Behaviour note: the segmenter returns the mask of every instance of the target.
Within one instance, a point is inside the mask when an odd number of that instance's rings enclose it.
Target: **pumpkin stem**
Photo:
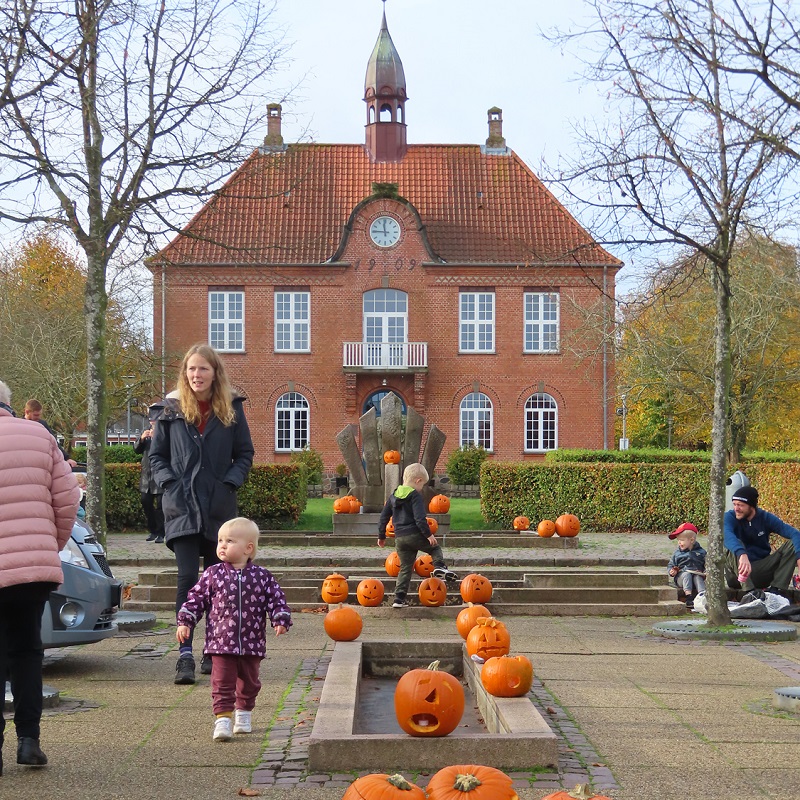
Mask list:
[[[427,667],[428,670],[437,671],[439,670],[440,660],[437,660],[433,662]]]
[[[573,790],[567,794],[568,796],[577,800],[591,800],[595,797],[594,793],[590,789],[589,784],[577,784]]]
[[[412,785],[406,780],[404,776],[398,773],[387,777],[387,782],[396,788],[403,791],[409,791],[412,789]]]
[[[481,785],[481,781],[473,774],[464,774],[458,773],[456,777],[453,788],[457,791],[465,792],[469,792]]]

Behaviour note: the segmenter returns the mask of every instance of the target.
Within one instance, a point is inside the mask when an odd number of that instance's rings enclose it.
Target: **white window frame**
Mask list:
[[[524,317],[523,334],[523,353],[558,353],[560,345],[560,296],[558,292],[525,292],[523,300],[523,313]]]
[[[310,341],[311,336],[310,323],[311,312],[310,305],[311,301],[310,291],[304,290],[297,291],[285,290],[277,290],[274,295],[274,352],[311,352]],[[279,307],[283,302],[288,304],[288,313]],[[283,343],[283,339],[288,339],[288,345]]]
[[[528,397],[524,406],[525,419],[524,442],[524,453],[540,453],[558,449],[558,404],[552,396],[543,392],[538,392]]]
[[[495,353],[495,293],[491,291],[461,291],[459,295],[459,353]]]
[[[275,452],[295,452],[303,450],[310,443],[310,408],[307,398],[299,392],[286,392],[277,399],[275,407]],[[287,432],[282,435],[281,428],[282,422]],[[305,437],[301,436],[304,428]],[[288,440],[288,445],[283,443]]]
[[[214,349],[224,352],[245,352],[245,294],[243,290],[230,290],[210,289],[208,293],[208,342]],[[221,302],[222,308],[216,306]]]
[[[471,392],[462,399],[459,408],[459,430],[460,444],[462,448],[470,445],[481,446],[490,453],[493,449],[493,406],[489,397],[482,392]],[[482,432],[481,425],[485,426]]]

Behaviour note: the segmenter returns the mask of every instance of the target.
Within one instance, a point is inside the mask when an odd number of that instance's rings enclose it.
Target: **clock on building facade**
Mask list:
[[[389,216],[378,216],[371,224],[369,228],[369,234],[373,243],[379,247],[386,248],[394,246],[400,240],[401,234],[401,227],[397,220]]]

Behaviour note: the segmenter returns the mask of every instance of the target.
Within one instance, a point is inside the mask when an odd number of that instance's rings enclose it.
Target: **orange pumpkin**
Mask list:
[[[475,573],[470,573],[461,581],[460,588],[460,593],[464,602],[473,603],[482,603],[487,602],[492,598],[493,588],[491,583],[485,576]]]
[[[476,655],[485,661],[493,657],[507,655],[510,650],[510,633],[502,622],[492,617],[487,618],[481,617],[476,620],[476,624],[469,632],[466,641],[467,652],[471,656]]]
[[[395,528],[393,522],[393,518],[390,517],[385,530],[387,537],[395,537]]]
[[[348,495],[336,499],[333,504],[333,509],[335,513],[350,513],[350,496]]]
[[[343,796],[341,800],[427,800],[424,790],[408,781],[400,774],[389,775],[385,774],[370,774],[361,777],[352,783]]]
[[[526,695],[531,688],[533,677],[533,668],[529,659],[521,655],[516,656],[506,656],[492,657],[485,662],[481,670],[481,682],[488,693],[494,696],[505,697],[518,697]]]
[[[466,608],[462,609],[457,616],[456,621],[456,626],[458,631],[462,638],[466,640],[469,633],[474,626],[479,617],[490,617],[491,613],[485,606],[471,604]]]
[[[346,602],[348,597],[349,587],[346,579],[342,574],[335,573],[329,575],[324,579],[321,590],[322,600],[328,604]]]
[[[435,661],[426,669],[417,669],[411,670],[402,675],[397,684],[394,697],[396,718],[401,729],[412,736],[429,737],[445,736],[455,730],[462,718],[465,704],[464,690],[458,679],[448,673],[438,670],[439,662]]]
[[[580,522],[577,516],[570,514],[563,514],[557,518],[555,525],[556,533],[561,537],[576,537],[580,530]]]
[[[387,574],[391,577],[396,577],[399,575],[400,567],[400,559],[399,555],[396,551],[387,556],[385,563],[385,567]]]
[[[384,584],[379,579],[365,579],[360,582],[357,587],[357,598],[360,605],[367,607],[373,607],[380,606],[385,594]]]
[[[419,577],[427,578],[432,574],[434,567],[432,557],[426,553],[417,558],[414,563],[414,570]]]
[[[449,512],[450,508],[450,500],[446,495],[438,494],[431,499],[428,509],[430,513],[439,514],[445,514]]]
[[[429,527],[431,534],[435,535],[437,532],[439,527],[438,523],[434,518],[430,517],[426,517]]]
[[[594,794],[590,789],[589,784],[577,784],[573,790],[569,792],[562,790],[548,795],[541,800],[612,800],[606,796]]]
[[[347,498],[349,502],[349,513],[358,513],[362,505],[358,498],[353,495],[349,495]]]
[[[444,768],[432,776],[427,787],[427,800],[520,800],[513,787],[513,780],[499,769],[481,765],[453,765]]]
[[[388,450],[383,453],[384,462],[388,464],[399,464],[401,459],[401,455],[399,451],[395,450]]]
[[[444,605],[446,599],[447,591],[445,582],[438,578],[434,577],[430,577],[423,580],[420,584],[418,591],[419,598],[422,605],[430,607],[436,607]]]
[[[335,641],[353,641],[360,635],[363,627],[363,621],[360,615],[352,606],[341,605],[327,612],[323,622],[325,631],[329,637]]]
[[[530,527],[530,521],[528,517],[524,516],[518,516],[513,519],[512,525],[514,529],[519,531],[528,530]]]
[[[537,527],[537,532],[540,537],[548,538],[554,536],[556,529],[555,524],[552,520],[546,519],[541,521]]]

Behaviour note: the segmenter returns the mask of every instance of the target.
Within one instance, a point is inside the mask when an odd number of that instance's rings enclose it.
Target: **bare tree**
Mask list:
[[[580,44],[587,67],[587,76],[608,91],[609,106],[618,110],[618,119],[604,128],[584,126],[581,131],[582,156],[565,167],[560,181],[594,213],[592,229],[605,243],[622,243],[631,246],[656,245],[663,259],[665,247],[681,251],[709,273],[714,290],[715,320],[713,379],[712,452],[708,561],[709,623],[717,625],[730,622],[725,593],[722,524],[725,493],[727,412],[731,379],[731,295],[730,264],[740,229],[745,222],[758,229],[773,225],[786,193],[786,165],[780,158],[783,143],[791,140],[794,119],[789,105],[778,103],[759,77],[732,72],[726,67],[736,55],[724,20],[732,2],[708,0],[591,0],[593,23],[579,32],[556,37],[564,44]],[[749,119],[758,119],[758,128],[741,120],[745,108]],[[769,17],[757,24],[769,25]]]
[[[134,240],[141,246],[178,223],[237,166],[261,125],[271,78],[284,53],[280,33],[269,20],[273,5],[252,0],[105,0],[18,0],[3,14],[1,68],[5,82],[0,118],[0,219],[21,224],[44,223],[68,229],[86,257],[87,275],[84,308],[87,329],[88,431],[88,519],[101,535],[105,531],[103,480],[106,403],[105,386],[106,356],[107,268],[116,252]]]

